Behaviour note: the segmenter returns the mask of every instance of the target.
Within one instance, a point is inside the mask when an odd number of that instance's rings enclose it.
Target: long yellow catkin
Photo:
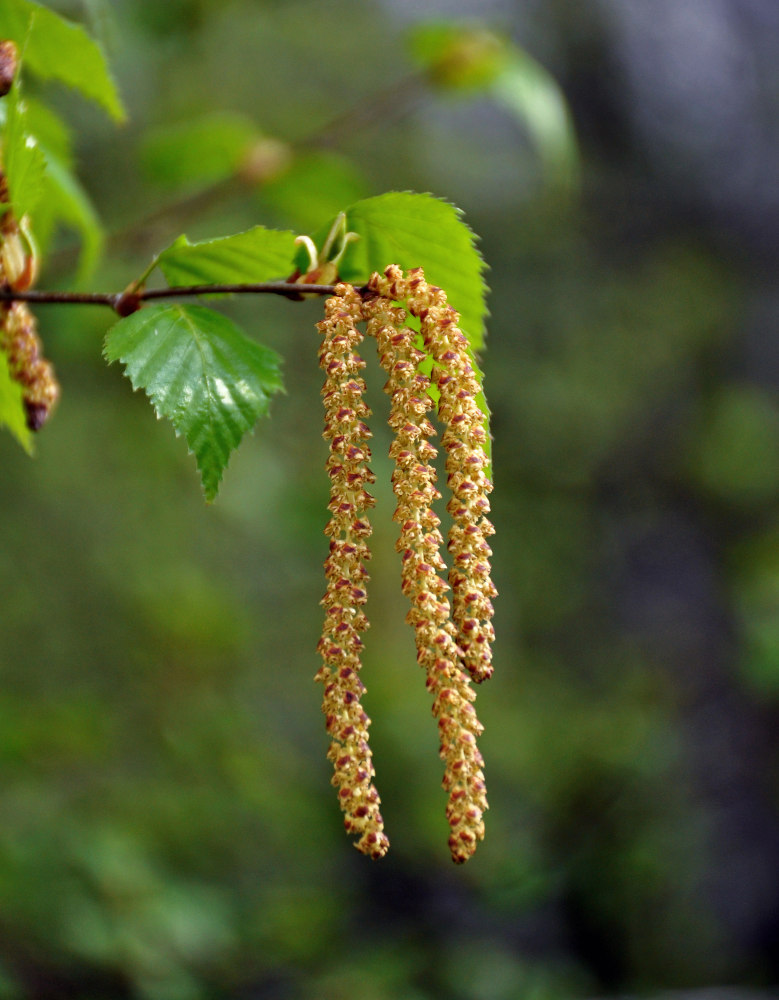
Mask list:
[[[355,351],[363,338],[355,323],[361,314],[361,300],[351,286],[342,285],[327,302],[325,319],[317,325],[323,337],[318,358],[326,376],[323,391],[325,410],[325,437],[331,446],[327,466],[331,481],[330,520],[326,532],[330,537],[330,553],[325,564],[327,589],[322,602],[327,613],[319,649],[324,661],[315,678],[325,684],[323,710],[331,740],[328,756],[334,767],[333,783],[337,788],[346,831],[359,837],[354,846],[375,859],[385,855],[389,845],[379,808],[380,799],[372,780],[375,774],[368,739],[369,720],[359,700],[366,689],[360,679],[362,641],[359,634],[369,626],[362,608],[366,600],[368,575],[364,564],[370,557],[367,541],[372,531],[366,512],[375,502],[365,487],[375,480],[368,466],[370,432],[364,421],[370,412],[362,399],[365,385],[359,374],[365,363]]]
[[[426,282],[422,269],[413,269],[406,277],[396,266],[389,266],[382,277],[377,276],[371,282],[380,293],[392,299],[405,302],[409,311],[419,318],[424,346],[434,362],[432,378],[440,392],[439,417],[445,426],[442,442],[447,453],[447,482],[452,494],[447,507],[454,520],[447,539],[452,562],[449,578],[453,593],[453,617],[463,664],[475,681],[480,682],[492,676],[492,644],[494,640],[492,599],[497,592],[491,579],[491,550],[486,540],[495,530],[486,515],[491,511],[488,497],[493,487],[487,476],[486,434],[483,415],[476,402],[479,389],[465,337],[459,328],[459,315],[448,303],[444,291]]]
[[[437,452],[429,438],[436,432],[426,415],[434,403],[428,393],[429,380],[416,370],[425,355],[413,347],[415,333],[405,325],[405,313],[383,297],[365,302],[371,316],[367,332],[376,337],[381,363],[389,377],[385,389],[391,397],[390,425],[395,434],[390,453],[396,462],[392,480],[397,502],[394,518],[401,526],[397,547],[402,555],[402,589],[412,605],[406,620],[414,627],[418,663],[427,671],[426,687],[433,697],[433,712],[438,720],[441,757],[445,765],[443,785],[449,796],[446,813],[450,826],[449,847],[455,863],[467,861],[484,835],[483,813],[487,807],[482,758],[475,741],[483,729],[471,703],[476,695],[459,663],[460,655],[445,593],[448,587],[437,571],[446,569],[440,550],[443,540],[439,530],[440,521],[430,506],[440,495],[435,485],[436,471],[432,464]]]
[[[392,481],[397,503],[394,518],[401,527],[396,546],[402,557],[401,586],[411,605],[406,619],[414,628],[417,660],[424,669],[439,732],[439,753],[444,762],[443,788],[448,792],[449,847],[455,863],[467,861],[483,838],[487,805],[482,757],[475,742],[483,730],[472,703],[476,695],[470,680],[480,682],[491,675],[492,599],[496,592],[490,577],[489,483],[482,412],[476,403],[479,387],[458,318],[441,289],[428,285],[420,268],[405,274],[393,264],[381,275],[375,273],[360,294],[351,285],[338,284],[321,323],[320,364],[324,371],[325,436],[331,444],[327,467],[331,480],[330,554],[326,562],[325,626],[319,648],[324,661],[316,677],[325,684],[324,711],[332,741],[329,752],[347,831],[360,835],[356,847],[375,858],[388,850],[368,741],[369,720],[359,701],[365,689],[359,677],[365,616],[369,527],[367,511],[375,502],[365,487],[375,480],[367,464],[370,459],[362,361],[356,350],[363,338],[356,324],[366,320],[366,333],[376,339],[381,364],[387,374],[385,390],[391,397],[389,423],[394,435],[390,452],[395,464]],[[434,405],[430,379],[418,370],[427,356],[433,359],[432,379],[440,393],[438,412],[442,423],[452,522],[447,545],[453,559],[448,584],[439,573],[446,571],[440,522],[431,505],[441,496],[436,486],[434,427],[428,416]],[[414,345],[420,336],[408,325],[409,313],[419,319],[424,352]],[[452,585],[453,607],[445,596]]]

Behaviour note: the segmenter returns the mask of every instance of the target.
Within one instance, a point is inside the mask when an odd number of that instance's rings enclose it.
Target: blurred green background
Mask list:
[[[231,461],[216,505],[205,506],[187,449],[100,353],[110,314],[86,308],[40,307],[41,330],[63,385],[63,398],[31,461],[7,434],[0,441],[0,999],[300,1000],[546,1000],[730,986],[729,997],[779,984],[779,383],[775,55],[779,18],[774,0],[406,2],[402,0],[118,0],[57,8],[92,23],[109,52],[131,120],[117,131],[100,112],[56,88],[44,93],[76,127],[79,170],[111,235],[93,289],[120,289],[175,235],[218,236],[260,223],[311,231],[355,198],[392,189],[430,191],[462,206],[490,265],[490,338],[483,364],[493,416],[497,671],[478,694],[490,805],[486,842],[463,870],[449,861],[436,733],[399,590],[380,370],[369,366],[378,493],[365,669],[375,762],[392,852],[379,864],[358,856],[343,833],[330,775],[316,672],[327,499],[314,325],[322,305],[255,298],[225,303],[225,310],[284,357],[287,392]],[[552,180],[535,132],[487,95],[414,82],[406,34],[421,17],[483,16],[547,68],[566,93],[580,148],[579,182]],[[167,176],[149,141],[215,111],[285,143],[320,137],[267,185],[230,181],[203,190],[186,170]],[[71,237],[55,246],[40,287],[72,287]],[[322,129],[357,106],[338,129]]]

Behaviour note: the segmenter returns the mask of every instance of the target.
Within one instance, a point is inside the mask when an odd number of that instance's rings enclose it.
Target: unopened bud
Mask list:
[[[10,90],[13,84],[16,73],[18,62],[18,52],[16,44],[10,40],[0,41],[0,97],[5,96]]]

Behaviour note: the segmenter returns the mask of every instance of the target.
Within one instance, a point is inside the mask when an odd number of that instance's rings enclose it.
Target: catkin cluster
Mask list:
[[[426,284],[421,269],[404,274],[393,265],[382,275],[374,274],[362,294],[342,283],[326,306],[320,362],[325,372],[325,437],[330,440],[331,512],[331,553],[325,565],[328,580],[326,628],[319,647],[325,661],[317,676],[327,684],[323,709],[331,736],[334,696],[333,673],[342,662],[356,681],[362,642],[348,647],[334,639],[331,605],[337,605],[340,625],[345,615],[362,630],[368,626],[361,608],[365,596],[368,525],[363,513],[373,502],[363,486],[374,479],[367,468],[367,410],[361,398],[365,383],[355,374],[364,364],[353,352],[361,338],[356,325],[365,320],[367,334],[376,339],[380,362],[387,375],[385,389],[391,400],[389,423],[394,435],[389,454],[394,461],[393,488],[397,501],[394,517],[401,529],[396,546],[402,559],[401,586],[411,605],[406,619],[414,630],[418,664],[424,668],[438,726],[453,861],[466,862],[484,835],[483,814],[487,807],[482,757],[475,743],[483,728],[476,717],[471,679],[481,681],[491,675],[492,614],[489,551],[485,538],[493,530],[486,518],[489,490],[483,417],[477,405],[478,385],[457,317],[440,290]],[[383,849],[372,851],[363,826],[354,827],[349,805],[352,800],[379,805],[374,787],[364,785],[373,776],[366,723],[361,727],[359,765],[342,768],[330,746],[347,829],[362,834],[357,848],[377,857],[387,849],[380,816],[370,832],[379,837]],[[428,415],[435,405],[430,393],[431,379],[440,391],[439,416],[443,423],[452,524],[447,545],[453,557],[448,584],[444,579],[443,538],[433,504],[441,495],[436,486],[434,427]],[[366,719],[357,699],[365,689],[359,681],[352,690],[359,718]],[[409,314],[419,318],[423,350],[416,346],[420,336],[409,326]],[[435,361],[430,379],[418,369],[429,355]],[[359,539],[345,521],[357,514],[361,526]],[[358,628],[352,623],[342,631],[349,640]],[[347,546],[333,546],[334,529]],[[344,612],[344,593],[350,594],[349,612]],[[354,447],[352,463],[343,460]],[[342,442],[347,424],[349,444]],[[335,523],[342,506],[344,519]],[[447,598],[451,585],[454,603]]]
[[[17,301],[0,301],[0,351],[5,355],[11,379],[20,385],[27,426],[35,432],[42,427],[59,397],[59,386],[50,363],[44,358],[35,318],[25,303]],[[16,291],[25,290],[33,284],[35,276],[34,258],[24,244],[17,221],[9,208],[0,218],[0,284]],[[0,202],[8,204],[7,181],[0,171]]]

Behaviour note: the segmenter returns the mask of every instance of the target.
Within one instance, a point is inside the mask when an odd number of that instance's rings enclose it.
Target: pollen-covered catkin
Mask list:
[[[432,378],[440,393],[439,416],[445,425],[443,444],[447,452],[447,483],[453,495],[447,506],[453,520],[447,541],[452,560],[449,578],[453,593],[453,620],[463,665],[477,683],[489,678],[493,672],[491,648],[494,639],[492,598],[497,593],[491,579],[491,550],[486,540],[495,530],[487,518],[490,508],[488,496],[493,487],[487,476],[486,434],[483,415],[476,402],[479,390],[466,339],[458,327],[459,315],[448,305],[445,292],[426,282],[421,268],[411,270],[407,276],[392,264],[375,282],[376,291],[396,301],[403,301],[411,313],[419,318],[424,347],[433,360]]]
[[[35,432],[42,427],[59,397],[59,386],[50,363],[44,358],[35,318],[24,302],[0,302],[0,351],[5,355],[11,379],[20,385],[27,426]],[[17,223],[9,209],[0,217],[0,283],[16,291],[27,289],[33,281],[35,269],[31,254],[25,249]],[[7,182],[0,172],[0,201],[8,202]]]
[[[460,655],[446,597],[447,585],[437,571],[446,569],[440,550],[444,541],[439,530],[440,520],[430,506],[440,495],[435,485],[436,472],[432,463],[437,453],[429,438],[436,432],[426,415],[434,403],[428,393],[429,380],[417,370],[425,355],[414,347],[414,332],[405,325],[406,314],[384,297],[371,298],[369,293],[381,283],[377,274],[371,279],[365,310],[370,317],[366,331],[376,338],[381,364],[389,376],[384,390],[392,397],[389,423],[395,435],[389,454],[396,461],[392,479],[397,505],[394,518],[400,525],[400,536],[396,545],[402,556],[402,589],[412,605],[406,620],[414,627],[418,663],[426,670],[428,689],[433,697],[433,712],[438,720],[441,756],[445,763],[443,785],[449,796],[446,813],[450,828],[449,845],[453,860],[461,864],[471,856],[484,835],[483,813],[487,807],[482,758],[475,739],[483,731],[471,703],[475,696],[468,677],[459,665]]]
[[[364,564],[371,557],[367,542],[372,530],[366,513],[375,501],[365,488],[375,480],[368,466],[370,432],[364,421],[370,414],[362,398],[365,386],[359,373],[365,364],[356,351],[363,337],[356,324],[361,317],[362,302],[352,286],[340,285],[326,303],[324,320],[317,325],[323,337],[318,357],[326,378],[322,392],[325,409],[325,436],[331,448],[326,467],[331,480],[330,520],[325,532],[330,536],[330,553],[325,564],[327,587],[322,603],[325,609],[325,622],[319,648],[323,662],[315,678],[324,684],[323,710],[331,740],[328,756],[334,767],[333,783],[337,788],[346,831],[359,837],[355,847],[375,859],[385,855],[389,844],[383,828],[379,796],[373,784],[374,771],[368,739],[369,720],[359,700],[366,689],[360,679],[362,641],[360,635],[369,625],[363,610],[368,574]]]
[[[495,532],[487,516],[490,510],[489,497],[492,485],[487,475],[486,434],[483,415],[477,403],[479,387],[465,336],[458,327],[459,317],[441,289],[427,283],[421,268],[411,270],[406,278],[397,267],[389,267],[384,275],[385,293],[405,301],[409,311],[419,318],[424,347],[433,360],[432,378],[440,393],[438,414],[445,427],[442,442],[447,454],[446,464],[447,480],[452,496],[447,506],[453,520],[448,539],[448,548],[452,558],[449,580],[453,593],[453,616],[463,664],[475,681],[480,682],[492,676],[493,610],[492,599],[497,593],[491,578],[491,550],[486,538]]]

